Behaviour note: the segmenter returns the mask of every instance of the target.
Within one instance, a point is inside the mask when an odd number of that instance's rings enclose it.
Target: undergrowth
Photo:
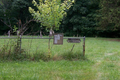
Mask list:
[[[28,51],[24,49],[21,49],[20,43],[21,44],[19,36],[17,39],[9,39],[2,47],[1,49],[0,47],[0,60],[4,61],[8,60],[9,61],[27,61],[25,60],[30,61],[42,61],[40,60],[45,61],[49,61],[54,60],[52,61],[63,60],[71,60],[69,61],[78,60],[85,60],[87,59],[83,56],[82,52],[78,52],[66,51],[61,52],[61,54],[57,55],[58,54],[53,55],[50,57],[49,57],[47,52],[44,52],[41,50],[36,49],[35,53],[34,51],[33,54],[30,54],[30,50]],[[31,46],[32,43],[30,41],[29,45]]]
[[[82,55],[84,54],[69,52],[59,55],[57,55],[50,57],[48,57],[47,53],[42,52],[36,53],[32,55],[28,54],[25,54],[25,52],[20,54],[10,53],[12,54],[7,53],[3,55],[4,54],[0,54],[0,59],[5,61],[9,60],[7,61],[42,61],[40,60],[45,61],[49,61],[54,60],[52,61],[65,60],[75,61],[78,60],[87,60],[87,58]]]
[[[32,61],[42,61],[40,60],[45,61],[49,61],[54,60],[52,61],[61,60],[71,60],[69,61],[74,60],[85,60],[87,59],[83,56],[84,55],[79,52],[74,53],[72,52],[66,52],[62,54],[58,55],[53,55],[55,56],[48,57],[47,53],[40,51],[37,52],[31,55],[26,51],[23,49],[21,49],[21,53],[19,53],[19,49],[17,48],[16,50],[16,45],[10,46],[10,44],[8,48],[8,45],[4,45],[0,50],[0,59],[6,61],[6,60],[11,61],[17,61],[15,60],[20,61],[25,61],[23,60]]]

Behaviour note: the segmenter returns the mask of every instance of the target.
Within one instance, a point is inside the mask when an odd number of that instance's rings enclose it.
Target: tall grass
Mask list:
[[[28,59],[31,60],[38,60],[36,61],[42,60],[46,61],[51,60],[62,60],[60,59],[75,60],[80,59],[79,57],[81,57],[82,60],[83,55],[82,58],[81,56],[82,54],[82,43],[68,43],[66,38],[63,42],[65,43],[62,45],[53,45],[53,40],[51,40],[50,45],[50,51],[51,55],[49,56],[51,56],[49,59],[48,54],[48,39],[43,39],[45,40],[41,39],[22,39],[21,54],[19,54],[18,55],[19,51],[19,46],[16,45],[16,42],[18,45],[18,40],[14,39],[9,39],[7,43],[10,43],[8,44],[4,44],[3,47],[3,48],[1,48],[1,50],[5,51],[10,51],[8,52],[3,53],[2,51],[2,54],[6,54],[9,55],[9,53],[18,54],[17,56],[16,54],[15,56],[20,57],[21,55],[21,58],[28,58],[27,61]],[[71,52],[71,50],[73,46],[74,44],[75,46]],[[3,38],[1,41],[1,42],[5,42]],[[2,49],[6,47],[4,46],[8,46],[7,47],[6,49]],[[13,56],[11,57],[15,57],[12,55],[9,57]],[[9,46],[10,48],[10,49],[8,48]],[[11,49],[12,47],[12,51]],[[16,60],[15,58],[14,60]],[[20,59],[22,60],[24,59]],[[64,57],[65,56],[67,57]]]
[[[4,39],[4,43],[0,49],[0,60],[23,60],[21,59],[28,57],[24,54],[21,53],[26,52],[24,50],[20,48],[20,44],[19,37],[16,39],[8,39],[6,42]],[[2,43],[2,40],[1,41]]]

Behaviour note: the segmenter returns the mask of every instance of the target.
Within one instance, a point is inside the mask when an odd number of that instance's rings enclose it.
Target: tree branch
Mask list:
[[[5,22],[2,20],[0,21],[2,22],[11,29],[12,29],[11,24],[9,25]]]

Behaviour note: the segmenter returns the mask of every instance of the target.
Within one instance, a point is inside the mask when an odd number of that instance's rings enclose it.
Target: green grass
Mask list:
[[[86,38],[86,54],[85,52],[86,59],[84,60],[78,59],[80,60],[75,60],[71,61],[67,60],[59,60],[53,61],[53,60],[46,62],[39,60],[38,62],[34,61],[1,61],[0,64],[0,80],[120,80],[120,42],[114,41],[108,41],[108,39],[106,38]],[[36,53],[37,52],[39,53],[40,51],[44,52],[48,52],[48,40],[39,40],[35,39],[33,40],[29,40],[25,39],[27,40],[22,40],[22,48],[30,52],[31,55]],[[71,50],[73,44],[65,42],[67,41],[65,39],[63,45],[53,45],[52,50],[52,57],[59,56],[68,52]],[[82,42],[78,44],[75,44],[75,46],[73,50],[73,54],[75,54],[77,52],[82,52]],[[4,40],[0,40],[0,45],[2,45],[4,44]],[[52,46],[52,42],[51,40],[51,44]]]

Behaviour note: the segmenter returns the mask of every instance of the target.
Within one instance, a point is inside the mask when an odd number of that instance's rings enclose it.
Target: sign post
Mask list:
[[[85,56],[85,37],[84,35],[83,42],[83,56]]]

